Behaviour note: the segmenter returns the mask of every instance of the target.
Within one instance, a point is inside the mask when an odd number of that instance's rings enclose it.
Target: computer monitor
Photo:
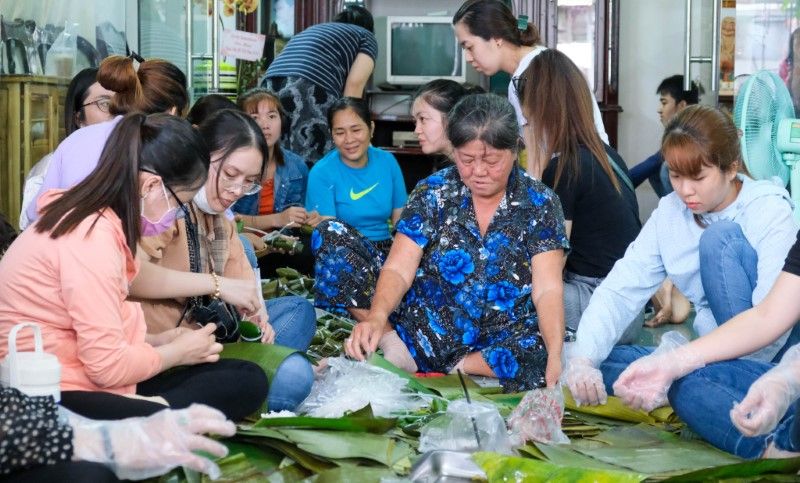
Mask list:
[[[389,16],[376,18],[375,32],[379,47],[379,53],[373,77],[373,84],[379,87],[384,83],[403,86],[418,86],[435,79],[450,79],[461,83],[466,82],[465,56],[455,36],[451,17],[420,16]]]

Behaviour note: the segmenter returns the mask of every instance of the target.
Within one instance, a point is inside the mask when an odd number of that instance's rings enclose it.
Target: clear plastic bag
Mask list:
[[[45,75],[71,79],[76,72],[77,58],[77,35],[74,34],[74,29],[78,25],[67,22],[65,28],[57,37],[47,53],[45,64]]]
[[[535,441],[548,444],[569,444],[569,439],[561,429],[561,425],[564,413],[564,399],[561,387],[558,385],[554,388],[542,388],[528,391],[509,417],[508,422],[511,434],[511,441],[514,446],[522,446],[528,441]]]
[[[465,400],[456,400],[449,403],[446,413],[427,424],[421,430],[419,445],[419,451],[424,452],[436,450],[447,450],[472,452],[477,451],[490,451],[507,454],[511,454],[511,444],[505,423],[496,406],[490,403],[475,402],[469,403]]]
[[[387,417],[401,413],[412,412],[429,404],[430,398],[410,391],[407,386],[409,381],[392,373],[364,362],[360,362],[341,357],[330,357],[328,361],[328,369],[315,381],[310,394],[298,409],[298,413],[319,417],[329,417],[334,418],[343,416],[345,412],[358,410],[369,404],[375,416]]]

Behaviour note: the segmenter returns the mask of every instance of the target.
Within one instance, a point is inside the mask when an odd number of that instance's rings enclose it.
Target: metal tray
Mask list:
[[[441,450],[425,452],[411,469],[409,480],[418,483],[451,483],[481,481],[487,481],[486,475],[471,458],[471,453]]]

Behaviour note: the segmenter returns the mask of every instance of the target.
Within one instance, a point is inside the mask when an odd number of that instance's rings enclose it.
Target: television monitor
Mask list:
[[[376,18],[376,35],[379,45],[379,53],[374,74],[374,84],[378,86],[383,83],[398,85],[417,86],[438,78],[450,79],[462,83],[466,81],[465,54],[456,39],[451,17],[421,16],[388,16]]]

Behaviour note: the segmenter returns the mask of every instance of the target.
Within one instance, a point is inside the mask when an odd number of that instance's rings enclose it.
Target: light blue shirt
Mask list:
[[[610,353],[613,347],[667,276],[695,307],[694,329],[699,336],[705,335],[725,321],[715,321],[702,285],[700,268],[699,243],[703,230],[696,222],[691,212],[674,191],[663,197],[636,239],[630,244],[623,258],[617,261],[610,273],[594,292],[579,324],[576,341],[567,346],[567,357],[589,357],[597,367]],[[722,211],[703,215],[706,224],[725,219],[739,224],[745,237],[757,254],[757,282],[752,295],[752,302],[754,306],[764,299],[780,273],[789,250],[794,243],[798,229],[792,213],[793,205],[787,191],[768,180],[755,181],[748,177],[740,175],[743,185],[737,199]],[[788,332],[772,344],[752,354],[748,358],[770,362],[785,343]]]
[[[353,168],[347,165],[341,160],[338,150],[334,149],[317,162],[310,172],[306,197],[306,209],[310,211],[317,210],[321,216],[332,216],[351,225],[369,240],[376,241],[391,239],[388,222],[394,209],[402,208],[405,204],[407,197],[404,179],[396,159],[392,154],[383,150],[370,146],[368,150],[368,162],[363,168]]]

